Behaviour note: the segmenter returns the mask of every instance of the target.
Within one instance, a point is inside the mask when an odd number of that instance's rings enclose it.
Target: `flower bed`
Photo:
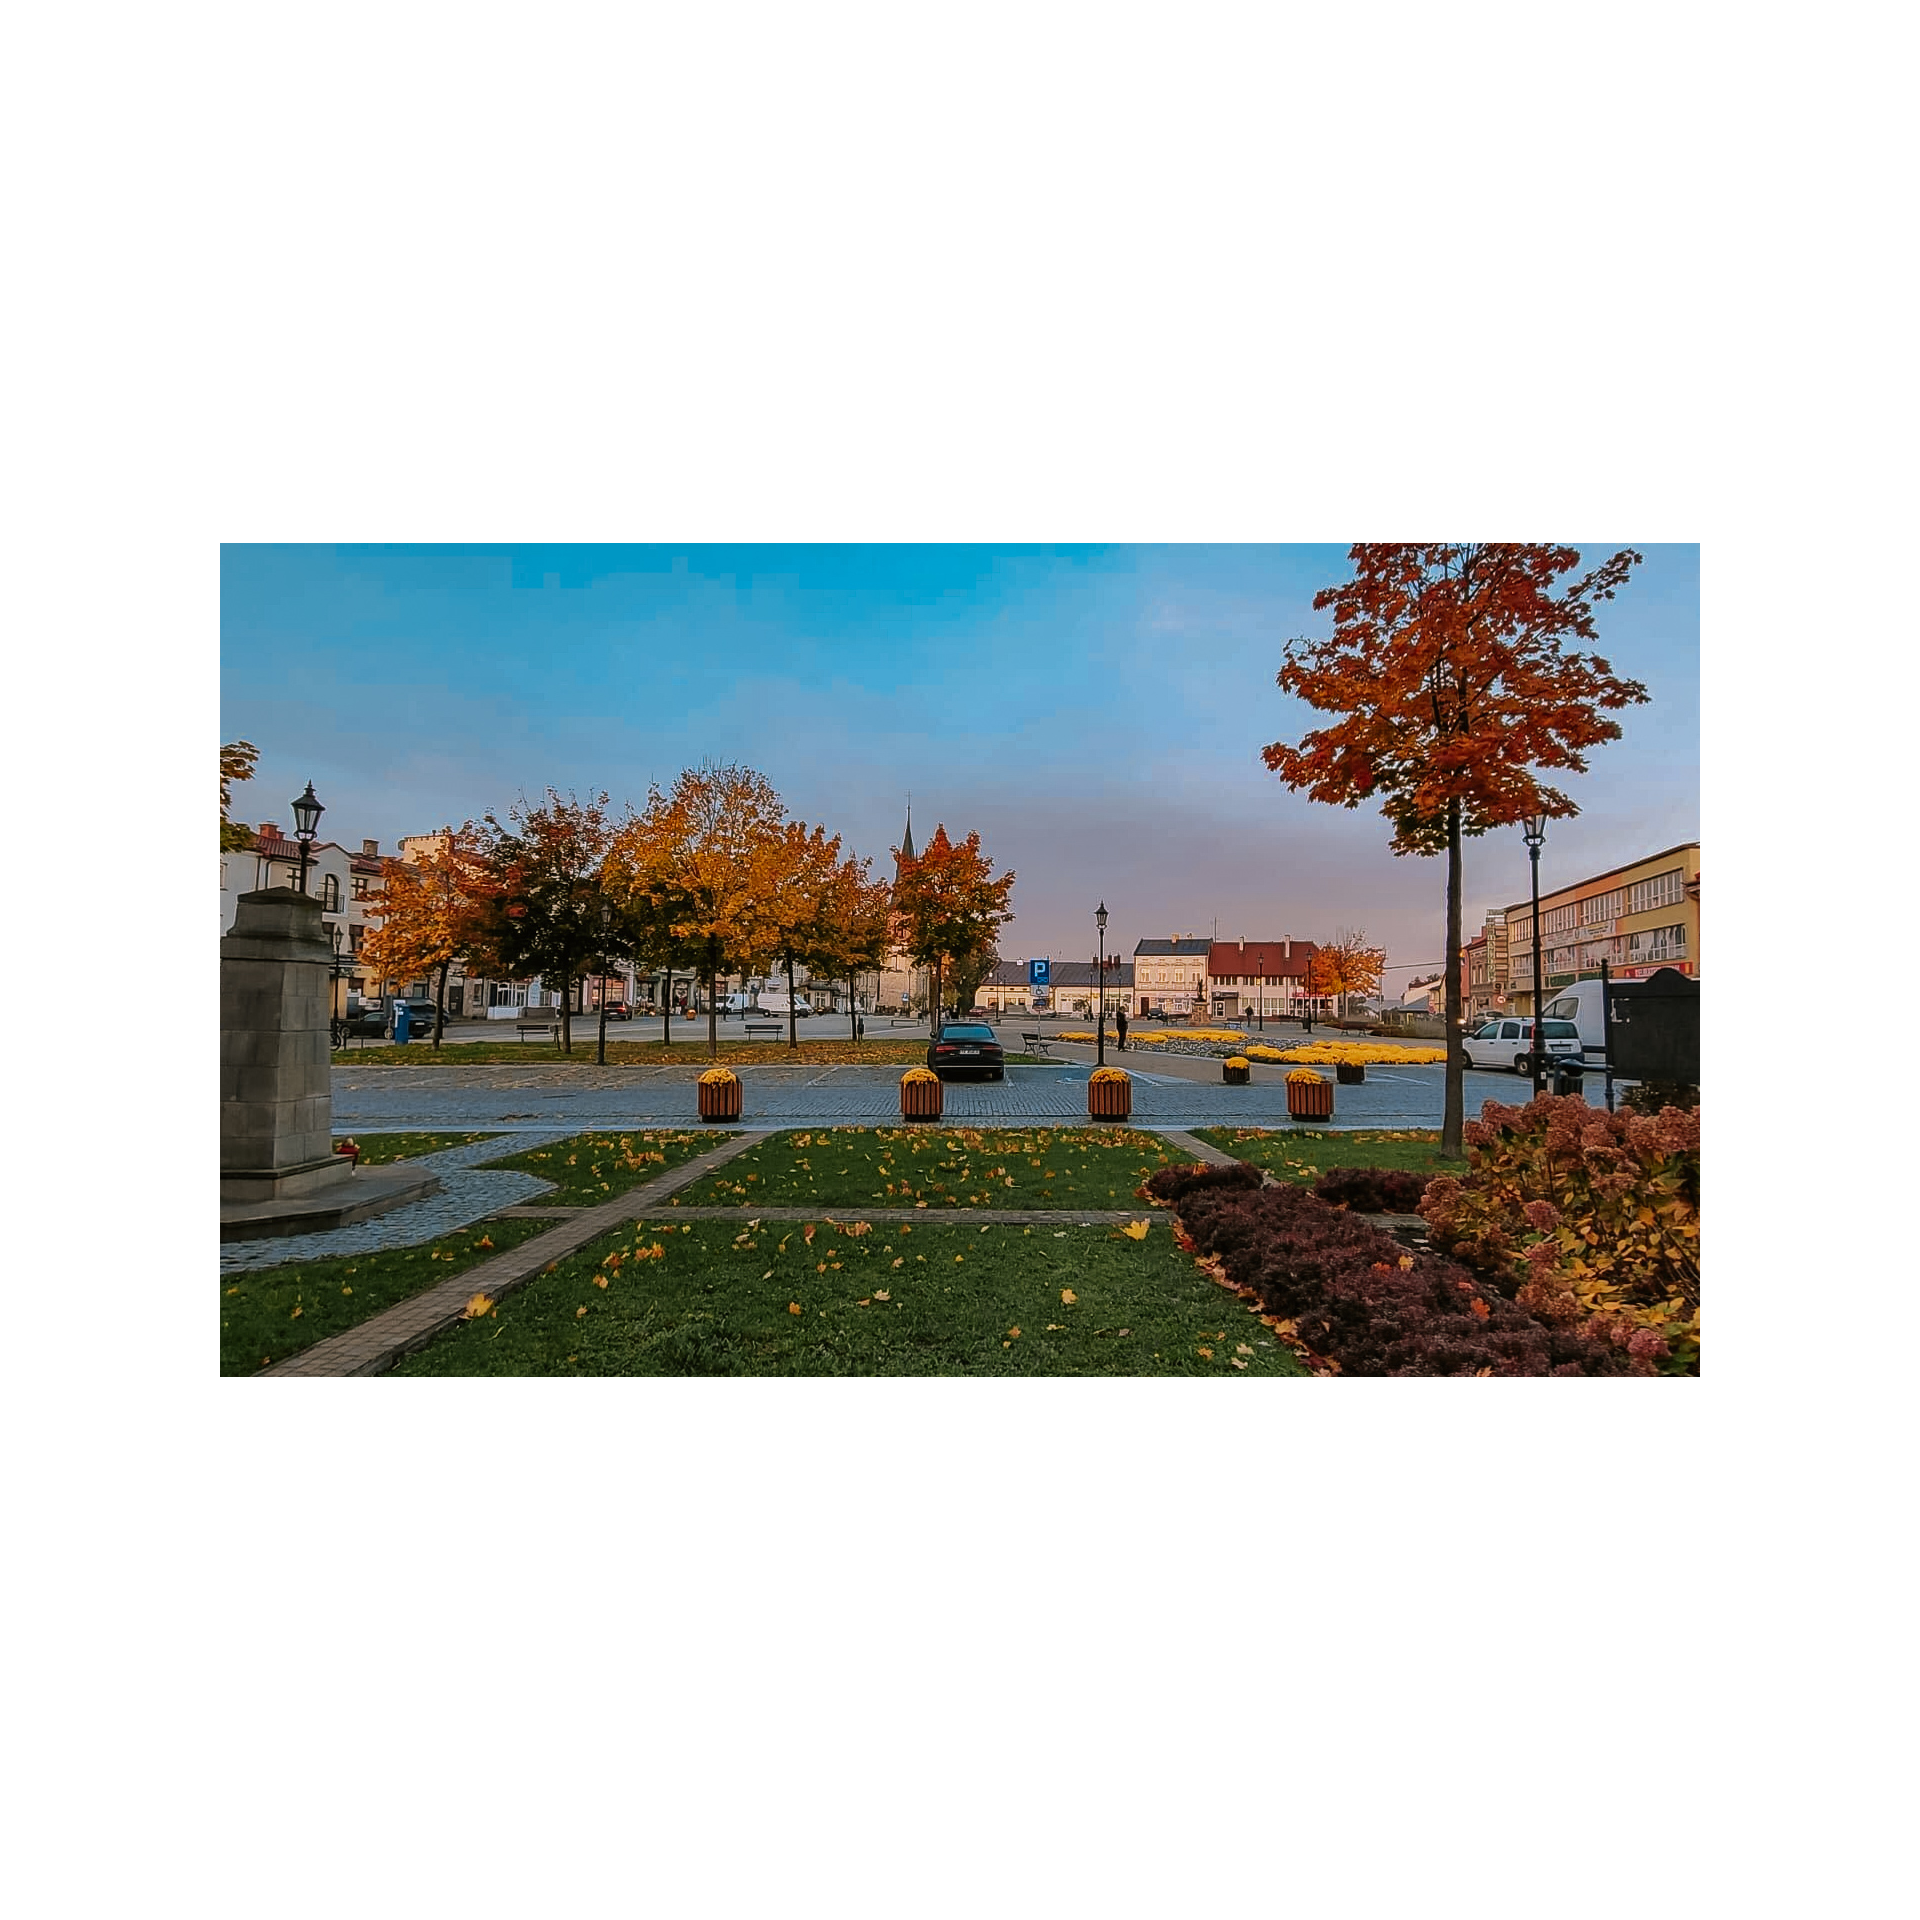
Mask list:
[[[1408,1065],[1445,1063],[1445,1047],[1396,1045],[1384,1042],[1329,1041],[1307,1043],[1276,1053],[1275,1058],[1294,1063],[1316,1065]]]
[[[1399,1169],[1374,1167],[1345,1167],[1328,1169],[1313,1182],[1312,1192],[1324,1201],[1359,1212],[1416,1212],[1428,1182],[1428,1176]]]
[[[1616,1375],[1652,1372],[1651,1362],[1604,1339],[1548,1325],[1440,1254],[1406,1251],[1396,1239],[1288,1183],[1259,1185],[1256,1169],[1241,1168],[1169,1168],[1147,1181],[1148,1194],[1174,1206],[1181,1232],[1205,1271],[1261,1308],[1263,1321],[1321,1372],[1385,1376]]]
[[[1480,1119],[1465,1126],[1469,1172],[1430,1181],[1420,1207],[1439,1246],[1501,1287],[1541,1321],[1612,1343],[1663,1372],[1695,1374],[1699,1366],[1699,1112],[1667,1107],[1655,1115],[1606,1113],[1577,1095],[1544,1094],[1522,1106],[1486,1102]]]

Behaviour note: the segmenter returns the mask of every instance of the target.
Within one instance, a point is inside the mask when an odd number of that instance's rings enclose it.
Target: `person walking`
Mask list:
[[[1125,1051],[1128,1025],[1128,1018],[1124,1003],[1115,1008],[1115,1023],[1118,1051]]]

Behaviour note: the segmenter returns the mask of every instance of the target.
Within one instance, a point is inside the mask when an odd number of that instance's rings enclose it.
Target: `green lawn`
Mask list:
[[[964,1128],[926,1125],[894,1128],[842,1128],[779,1133],[741,1154],[667,1203],[673,1205],[872,1207],[1061,1207],[1121,1209],[1142,1205],[1135,1191],[1152,1172],[1191,1158],[1152,1133],[1122,1127]]]
[[[552,1227],[551,1221],[508,1220],[483,1223],[418,1247],[363,1254],[221,1276],[221,1374],[251,1375],[467,1268]]]
[[[537,1197],[538,1204],[587,1206],[602,1203],[714,1147],[731,1136],[720,1130],[655,1129],[584,1133],[487,1163],[490,1168],[524,1171],[555,1183],[557,1192]]]
[[[797,1223],[652,1222],[607,1235],[502,1301],[490,1315],[454,1326],[393,1369],[398,1375],[849,1375],[853,1376],[1300,1375],[1305,1370],[1256,1317],[1177,1250],[1162,1214],[1138,1242],[1115,1227],[1029,1227],[944,1220],[892,1226],[854,1222],[808,1230]]]
[[[420,1156],[444,1149],[497,1136],[487,1132],[393,1132],[389,1133],[360,1133],[352,1136],[360,1148],[360,1165],[380,1165]]]
[[[1383,1167],[1431,1174],[1446,1171],[1465,1171],[1466,1161],[1441,1159],[1438,1151],[1439,1131],[1412,1130],[1353,1132],[1317,1132],[1294,1129],[1214,1127],[1194,1130],[1195,1136],[1236,1157],[1271,1172],[1275,1177],[1309,1185],[1322,1172],[1335,1167]]]

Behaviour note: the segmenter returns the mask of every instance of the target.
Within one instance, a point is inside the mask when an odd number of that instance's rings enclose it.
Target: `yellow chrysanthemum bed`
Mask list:
[[[1090,1075],[1090,1084],[1127,1083],[1131,1076],[1124,1070],[1113,1067],[1099,1067]]]
[[[717,1066],[700,1073],[699,1083],[705,1085],[718,1085],[733,1082],[738,1078],[732,1070],[723,1066]]]
[[[938,1083],[938,1075],[928,1067],[917,1066],[908,1070],[902,1077],[901,1085],[920,1084],[931,1082]]]
[[[1325,1077],[1309,1068],[1302,1068],[1289,1073],[1286,1077],[1287,1084],[1325,1084]]]
[[[1096,1035],[1090,1031],[1062,1031],[1053,1037],[1061,1041],[1091,1044],[1095,1043]]]
[[[1273,1057],[1290,1062],[1326,1065],[1351,1064],[1432,1064],[1444,1062],[1445,1048],[1434,1046],[1400,1046],[1389,1043],[1329,1041],[1310,1043],[1288,1049]]]
[[[1228,1068],[1248,1069],[1250,1065],[1249,1059],[1244,1055],[1235,1055],[1228,1058],[1224,1063]]]
[[[1274,1063],[1285,1061],[1289,1056],[1280,1050],[1263,1044],[1256,1043],[1247,1045],[1243,1050],[1245,1059]]]

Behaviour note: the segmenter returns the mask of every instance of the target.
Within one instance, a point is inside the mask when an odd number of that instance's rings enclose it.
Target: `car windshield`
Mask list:
[[[977,1040],[991,1040],[992,1036],[991,1028],[983,1024],[950,1024],[942,1028],[941,1038],[946,1039]]]

